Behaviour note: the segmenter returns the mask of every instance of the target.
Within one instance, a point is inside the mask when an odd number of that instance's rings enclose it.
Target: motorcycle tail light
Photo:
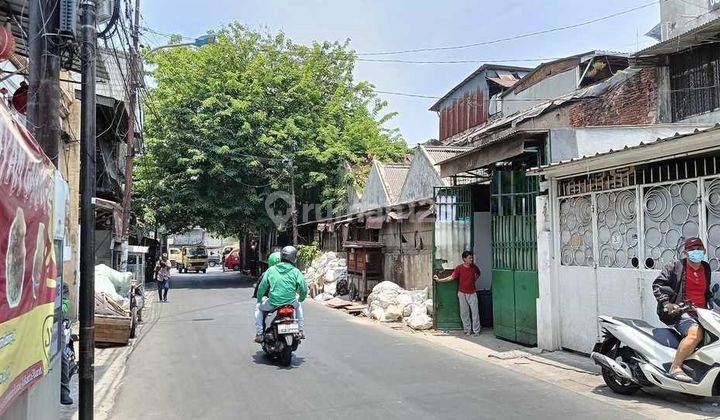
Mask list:
[[[278,316],[291,316],[293,315],[294,309],[293,307],[280,307],[282,308],[278,309]]]

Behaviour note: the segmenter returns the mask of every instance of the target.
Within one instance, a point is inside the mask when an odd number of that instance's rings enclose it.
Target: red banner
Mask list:
[[[0,414],[21,394],[42,378],[48,372],[53,320],[56,272],[53,249],[52,209],[54,194],[54,167],[25,128],[12,118],[5,107],[0,106],[0,377]]]

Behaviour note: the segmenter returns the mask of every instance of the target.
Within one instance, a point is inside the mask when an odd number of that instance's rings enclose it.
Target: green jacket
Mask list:
[[[269,288],[268,303],[276,307],[289,304],[296,300],[296,293],[299,293],[298,301],[301,302],[305,300],[308,290],[306,281],[301,272],[296,267],[289,263],[285,262],[281,262],[265,271],[257,293],[259,303]]]

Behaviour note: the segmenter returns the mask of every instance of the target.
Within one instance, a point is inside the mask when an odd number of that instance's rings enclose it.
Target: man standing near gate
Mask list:
[[[481,274],[480,269],[475,265],[473,252],[465,251],[462,254],[463,263],[459,265],[455,268],[450,276],[443,278],[438,278],[438,276],[434,276],[434,280],[440,282],[448,282],[454,280],[458,280],[458,296],[460,309],[460,313],[464,331],[466,335],[474,334],[479,335],[481,328],[478,302],[475,285]]]

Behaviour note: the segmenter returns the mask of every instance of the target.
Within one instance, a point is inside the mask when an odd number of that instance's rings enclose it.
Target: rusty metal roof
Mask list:
[[[438,111],[441,104],[450,97],[465,84],[473,79],[481,73],[487,70],[501,70],[515,72],[528,72],[532,70],[532,68],[512,66],[493,64],[483,64],[461,82],[455,86],[434,104],[428,109],[432,111]]]

